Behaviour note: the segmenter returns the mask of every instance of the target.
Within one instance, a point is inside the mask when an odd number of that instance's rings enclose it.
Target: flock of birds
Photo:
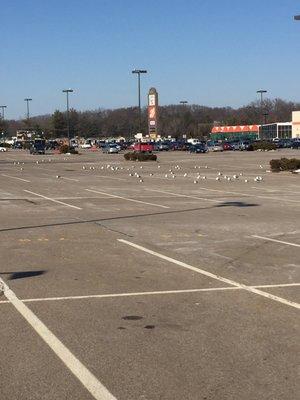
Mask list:
[[[181,178],[192,178],[194,184],[198,184],[200,180],[213,179],[217,181],[229,182],[233,181],[242,180],[246,183],[250,182],[250,178],[245,178],[243,173],[235,174],[231,176],[225,174],[221,171],[217,172],[217,176],[212,178],[208,178],[206,174],[201,175],[201,173],[197,171],[196,175],[190,172],[185,172],[182,174],[178,173],[178,171],[182,170],[182,166],[176,165],[170,168],[166,173],[160,173],[157,177],[169,179]],[[106,170],[116,172],[125,170],[129,172],[129,177],[133,177],[138,179],[139,183],[143,183],[145,174],[142,178],[142,172],[133,171],[137,169],[143,170],[143,166],[132,165],[129,169],[122,166],[107,164],[99,167],[82,165],[82,170],[88,171],[89,170],[97,170],[95,169]],[[42,159],[36,162],[36,164],[44,163],[48,162],[52,162],[52,158],[46,159],[48,160]],[[263,181],[263,177],[259,175],[252,179],[257,183]],[[194,169],[198,170],[201,169],[208,170],[209,168],[207,165],[203,166],[196,166],[195,164]],[[24,165],[24,163],[16,162],[16,161],[12,164],[17,165]],[[151,171],[148,176],[153,177],[155,174]],[[157,165],[157,169],[160,170],[162,165]],[[259,165],[260,170],[261,169],[265,168],[261,165]],[[56,175],[57,180],[62,176]],[[69,158],[65,158],[62,160],[67,161]],[[23,166],[19,169],[23,171]],[[176,171],[177,175],[174,175]]]
[[[201,180],[211,179],[205,175],[201,175],[198,171],[195,178],[194,174],[186,172],[182,175],[182,174],[175,175],[174,171],[178,171],[182,169],[182,167],[178,165],[175,165],[165,173],[160,173],[157,177],[169,179],[173,179],[182,177],[185,178],[193,178],[193,183],[196,184]],[[114,172],[125,170],[129,171],[129,177],[133,177],[138,179],[140,183],[144,182],[145,173],[142,177],[142,172],[133,171],[136,169],[143,170],[143,166],[139,166],[133,165],[129,168],[125,168],[121,166],[115,166],[108,164],[100,167],[101,170],[108,170]],[[226,181],[228,182],[241,179],[243,177],[243,173],[235,174],[231,176],[224,174],[219,171],[214,179],[217,181]],[[263,177],[259,175],[253,178],[254,182],[263,182]],[[95,170],[95,167],[93,166],[88,167],[84,165],[82,168],[84,170]],[[198,169],[202,168],[204,169],[208,169],[210,168],[206,165],[202,167],[200,166],[194,166],[194,169]],[[152,178],[155,174],[151,171],[148,176]],[[251,179],[243,178],[245,183],[248,183]],[[161,165],[158,165],[156,169],[161,170]],[[262,165],[258,166],[263,169]]]

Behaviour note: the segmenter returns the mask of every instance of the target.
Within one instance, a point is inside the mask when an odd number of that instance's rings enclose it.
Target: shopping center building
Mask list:
[[[294,111],[292,114],[292,138],[296,138],[300,139],[300,111]]]
[[[278,123],[266,124],[260,126],[259,133],[259,138],[263,140],[283,139],[287,139],[292,138],[292,122],[282,122]]]
[[[240,141],[252,139],[257,139],[259,135],[259,125],[241,125],[237,126],[216,126],[212,128],[211,135],[211,140],[238,140]]]

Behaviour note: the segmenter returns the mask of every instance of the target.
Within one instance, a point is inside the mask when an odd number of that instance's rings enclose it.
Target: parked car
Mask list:
[[[30,147],[30,154],[45,154],[45,151],[46,143],[44,139],[35,139],[32,143]]]
[[[226,142],[224,143],[223,144],[223,150],[226,151],[230,150],[234,150],[234,148],[232,144],[227,142]]]
[[[90,149],[92,147],[91,143],[87,142],[86,142],[80,146],[82,149]]]
[[[111,154],[115,154],[119,153],[119,149],[117,145],[113,144],[107,144],[106,146],[102,147],[102,152],[104,153]]]
[[[195,153],[199,154],[200,153],[206,153],[208,151],[206,145],[205,145],[201,143],[193,145],[189,148],[190,153]]]
[[[208,150],[214,152],[223,152],[223,148],[222,144],[218,143],[210,143],[208,146]]]
[[[247,141],[243,141],[239,143],[239,150],[241,151],[248,150],[251,144],[251,143]]]
[[[139,143],[135,143],[130,146],[130,149],[135,151],[142,152],[150,152],[154,151],[154,145],[151,143],[145,143],[137,142]]]
[[[160,151],[168,151],[170,150],[170,146],[169,143],[163,142],[161,142],[157,144],[157,150]]]
[[[277,141],[275,141],[275,144],[277,148],[292,148],[293,141],[291,140],[293,139],[280,139]]]
[[[184,151],[188,150],[188,149],[191,145],[190,143],[177,141],[175,142],[171,142],[170,145],[170,150],[177,151]]]
[[[300,140],[293,140],[292,145],[292,149],[300,149]]]
[[[19,141],[16,141],[12,146],[13,149],[23,149],[23,143]]]
[[[0,152],[6,152],[7,150],[7,148],[2,146],[0,146]]]

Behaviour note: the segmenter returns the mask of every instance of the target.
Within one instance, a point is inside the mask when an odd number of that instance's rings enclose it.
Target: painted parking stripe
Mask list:
[[[214,274],[208,271],[201,269],[180,261],[164,255],[141,246],[123,239],[118,239],[118,241],[122,243],[149,254],[179,266],[197,273],[204,275],[208,277],[228,284],[237,287],[244,290],[261,296],[266,298],[295,308],[300,309],[300,304],[288,300],[268,293],[260,290],[256,288],[247,286],[238,282],[223,277],[219,275]]]
[[[116,198],[124,200],[131,202],[139,203],[147,205],[149,205],[162,208],[169,209],[170,207],[153,203],[146,202],[134,199],[124,197],[115,195],[100,191],[96,190],[89,189],[85,189],[85,190],[90,192],[97,193],[108,196],[114,198]]]
[[[61,177],[59,178],[71,181],[79,182],[79,180],[77,179],[65,177]]]
[[[202,200],[216,203],[220,203],[221,202],[220,200],[216,200],[207,198],[200,197],[188,195],[180,194],[172,192],[160,190],[154,189],[146,189],[144,190],[150,191],[157,192],[165,194],[167,194],[178,197],[191,198],[191,199]]]
[[[293,243],[279,240],[270,238],[257,235],[250,235],[254,238],[260,239],[264,240],[278,243],[287,245],[296,247],[300,247],[300,244]]]
[[[8,177],[9,178],[18,180],[29,183],[32,181],[21,178],[8,175],[4,174],[0,174],[4,177]]]
[[[280,197],[274,197],[258,195],[253,194],[249,193],[243,193],[232,191],[227,191],[215,189],[210,189],[202,187],[199,188],[202,190],[216,192],[230,194],[241,196],[250,197],[260,198],[264,199],[273,200],[278,200],[282,203],[285,202],[300,203],[300,201],[296,200],[288,199]]]
[[[96,400],[117,400],[106,388],[73,354],[48,328],[14,293],[5,283],[0,277],[0,283],[4,290],[4,294],[9,301],[51,349],[82,384]]]
[[[25,303],[37,302],[60,301],[77,300],[110,298],[129,297],[147,296],[179,294],[197,293],[206,292],[230,291],[233,290],[241,290],[242,288],[234,286],[227,286],[229,287],[224,287],[193,289],[189,289],[161,291],[139,292],[118,293],[108,294],[101,294],[70,296],[50,297],[40,298],[36,298],[21,299],[19,300]],[[272,284],[266,285],[248,286],[254,288],[278,288],[295,287],[300,286],[300,283],[291,283],[289,284]],[[0,304],[6,304],[10,302],[7,300],[1,300]]]
[[[65,206],[79,210],[82,210],[82,208],[72,205],[69,204],[55,199],[51,198],[45,196],[31,191],[25,190],[24,191],[26,192],[42,198]]]

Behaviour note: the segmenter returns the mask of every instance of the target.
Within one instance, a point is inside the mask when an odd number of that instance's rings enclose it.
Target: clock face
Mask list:
[[[155,102],[156,104],[155,99],[155,95],[149,95],[149,106],[155,106]]]

